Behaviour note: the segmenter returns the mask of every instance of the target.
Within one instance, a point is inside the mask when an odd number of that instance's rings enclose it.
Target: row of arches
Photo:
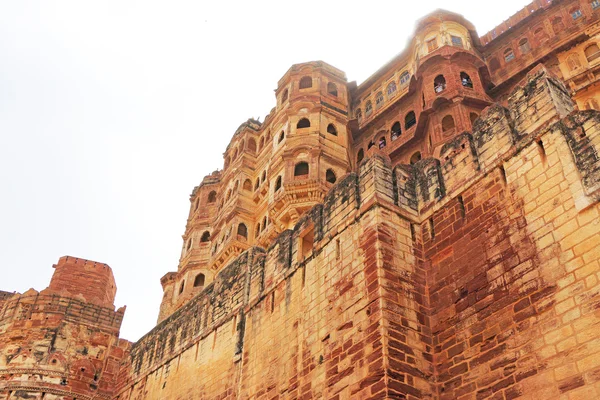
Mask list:
[[[299,89],[305,89],[312,88],[313,84],[313,79],[309,76],[303,76],[299,82]],[[336,84],[332,82],[327,82],[327,94],[334,97],[338,97],[338,89]],[[286,87],[282,93],[280,100],[281,105],[282,104],[289,99],[289,91]]]
[[[435,77],[433,87],[434,85],[434,92],[437,94],[443,92],[446,88],[446,80],[444,75],[440,74]],[[468,88],[473,88],[473,82],[469,75],[465,71],[461,71],[459,75],[460,81],[462,86]]]
[[[385,89],[388,99],[389,99],[395,96],[398,92],[398,86],[395,81],[390,81]],[[399,81],[399,85],[402,90],[409,84],[411,75],[405,70],[400,76]],[[385,99],[384,100],[383,90],[377,92],[375,96],[375,103],[377,109],[383,106]],[[370,116],[373,111],[373,104],[370,99],[365,102],[365,116]],[[359,122],[362,120],[362,108],[360,107],[355,110],[355,115]]]
[[[596,43],[593,43],[584,48],[584,54],[587,62],[590,63],[600,57],[600,49]],[[568,56],[566,60],[569,71],[572,72],[582,67],[581,60],[579,54],[573,53]]]
[[[202,273],[198,273],[194,278],[193,287],[196,288],[200,289],[204,287],[206,282],[206,276]],[[185,289],[185,282],[186,284],[185,278],[181,283],[179,289],[179,294],[183,293]]]

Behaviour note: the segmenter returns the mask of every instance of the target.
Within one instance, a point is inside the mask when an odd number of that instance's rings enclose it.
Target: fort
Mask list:
[[[419,20],[407,48],[360,85],[347,81],[343,72],[321,61],[293,65],[277,83],[276,105],[263,122],[249,119],[236,130],[224,154],[224,168],[209,175],[192,192],[178,268],[161,279],[164,294],[155,327],[134,344],[118,337],[125,309],[114,309],[116,285],[109,265],[66,256],[59,260],[48,289],[18,293],[0,292],[0,399],[335,399],[600,399],[600,123],[598,78],[600,65],[600,1],[535,1],[489,33],[477,38],[473,25],[459,15],[439,10]]]

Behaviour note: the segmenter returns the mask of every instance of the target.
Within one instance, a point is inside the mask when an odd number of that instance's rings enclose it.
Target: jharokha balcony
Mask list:
[[[284,183],[274,194],[273,202],[269,206],[269,214],[273,222],[275,222],[280,231],[286,229],[291,228],[298,220],[299,216],[316,204],[322,202],[330,186],[323,182],[317,179],[297,179],[293,181]]]

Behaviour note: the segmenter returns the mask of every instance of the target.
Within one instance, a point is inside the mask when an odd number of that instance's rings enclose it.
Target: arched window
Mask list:
[[[411,165],[416,163],[421,160],[421,153],[417,151],[417,152],[412,155],[410,159],[410,163]]]
[[[243,223],[238,224],[237,235],[247,239],[247,236],[248,234],[246,225]]]
[[[358,108],[355,113],[356,119],[359,121],[357,122],[361,122],[362,118],[362,110],[359,108]]]
[[[243,184],[243,188],[244,190],[251,191],[252,189],[252,184],[250,179],[246,179]]]
[[[577,54],[572,54],[568,56],[567,60],[567,64],[570,71],[573,71],[581,67],[581,65],[579,57]]]
[[[513,48],[507,48],[504,52],[503,54],[505,62],[509,62],[513,60],[515,57],[515,55],[512,49]]]
[[[557,16],[553,19],[552,20],[552,28],[555,35],[559,35],[565,29],[564,24],[562,20],[562,18]]]
[[[256,227],[255,233],[255,237],[258,238],[259,235],[261,230],[261,226],[259,222]]]
[[[397,121],[392,125],[391,130],[391,137],[392,141],[397,139],[401,134],[401,126],[400,122]]]
[[[206,231],[202,234],[200,242],[202,243],[206,243],[206,242],[210,241],[210,232],[208,231]]]
[[[294,176],[304,176],[309,174],[309,166],[307,162],[300,162],[295,165],[294,172]]]
[[[376,96],[376,107],[378,108],[382,106],[384,102],[383,92],[378,92]]]
[[[445,90],[446,86],[446,81],[443,75],[438,75],[434,80],[434,89],[435,93],[439,93]]]
[[[180,284],[179,294],[182,294],[184,290],[185,286],[185,281],[182,281],[181,286]]]
[[[288,89],[285,89],[283,93],[282,94],[281,99],[281,103],[285,103],[283,102],[287,101],[288,97]]]
[[[334,183],[335,183],[337,179],[335,174],[333,170],[332,169],[328,169],[326,172],[326,181],[333,184]]]
[[[427,49],[428,52],[431,52],[437,49],[438,48],[437,37],[435,37],[431,39],[426,41]]]
[[[450,35],[451,39],[451,42],[453,46],[459,47],[463,48],[464,47],[462,39],[460,36]]]
[[[194,283],[194,287],[203,287],[205,283],[205,275],[201,273],[199,273],[195,278]]]
[[[333,124],[329,124],[327,127],[327,132],[332,135],[337,136],[337,130]]]
[[[446,115],[442,120],[442,131],[445,132],[446,132],[455,128],[455,123],[453,117],[450,115]]]
[[[597,44],[594,43],[587,47],[586,47],[584,51],[587,61],[590,62],[600,57],[600,49]]]
[[[383,136],[379,138],[378,145],[379,149],[383,149],[387,145],[386,140],[384,136]]]
[[[390,82],[387,87],[387,96],[390,97],[394,95],[396,93],[397,89],[395,82]]]
[[[406,71],[405,71],[401,74],[400,79],[400,85],[403,87],[409,83],[410,79],[410,74]]]
[[[534,32],[534,36],[538,43],[542,43],[546,41],[548,38],[548,36],[544,28],[540,26]]]
[[[498,70],[500,69],[500,63],[496,57],[490,59],[489,68],[491,73],[493,73]]]
[[[361,150],[360,148],[357,154],[357,163],[360,163],[364,158],[364,151],[361,147]]]
[[[208,203],[212,203],[216,202],[216,197],[217,195],[215,191],[211,191],[208,196]]]
[[[189,239],[187,243],[187,245],[186,250],[189,251],[191,250],[192,246],[193,243],[191,239]]]
[[[278,139],[278,143],[280,143],[284,140],[285,136],[284,130],[283,132],[282,130],[281,132]]]
[[[264,231],[267,227],[267,217],[266,215],[263,219],[262,228]]]
[[[471,112],[469,116],[470,117],[470,121],[472,125],[474,124],[475,120],[479,117],[477,113]]]
[[[260,186],[260,177],[256,179],[255,184],[254,190],[257,191]]]
[[[365,112],[366,116],[368,116],[372,113],[373,105],[372,107],[372,102],[369,100],[368,100],[365,105]]]
[[[372,139],[368,144],[367,148],[368,150],[372,148],[374,145],[375,147],[375,143]]]
[[[278,176],[275,183],[274,191],[276,192],[281,188],[282,184],[282,177],[280,176]]]
[[[578,19],[582,16],[582,12],[581,11],[578,7],[574,7],[568,12],[570,13],[573,20],[577,20]]]
[[[416,124],[416,116],[414,112],[415,111],[411,111],[406,115],[405,120],[405,129],[409,129],[410,128]]]
[[[327,85],[327,90],[328,94],[329,94],[336,97],[338,96],[337,86],[334,83],[330,82]]]
[[[524,38],[520,40],[518,44],[519,45],[519,49],[522,54],[526,54],[526,53],[530,52],[531,48],[529,42],[527,38]]]
[[[263,183],[266,179],[266,171],[267,170],[263,171],[262,175],[261,180]]]
[[[251,139],[248,140],[247,148],[249,153],[251,154],[255,154],[256,152],[256,144],[255,140],[251,138]]]
[[[305,128],[309,128],[310,126],[310,122],[307,118],[303,118],[299,120],[297,124],[297,128],[300,129]]]
[[[300,89],[311,88],[312,86],[312,78],[309,76],[305,76],[303,77],[302,77],[299,83],[299,87]]]
[[[463,72],[461,72],[460,75],[461,83],[463,87],[469,88],[473,88],[473,83],[470,77],[467,73]]]

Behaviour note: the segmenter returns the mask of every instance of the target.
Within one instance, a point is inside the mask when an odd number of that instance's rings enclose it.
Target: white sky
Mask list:
[[[291,64],[321,59],[346,72],[349,81],[362,81],[404,48],[416,20],[439,6],[462,14],[473,23],[482,35],[528,3],[524,0],[482,1],[305,1],[299,2],[267,1],[47,1],[0,1],[0,290],[24,292],[31,287],[40,290],[48,285],[56,261],[64,254],[107,263],[112,267],[118,286],[116,306],[128,305],[120,336],[134,341],[154,326],[162,294],[159,278],[177,267],[189,204],[189,194],[205,175],[222,166],[222,154],[235,129],[249,117],[264,117],[275,104],[273,89]]]

